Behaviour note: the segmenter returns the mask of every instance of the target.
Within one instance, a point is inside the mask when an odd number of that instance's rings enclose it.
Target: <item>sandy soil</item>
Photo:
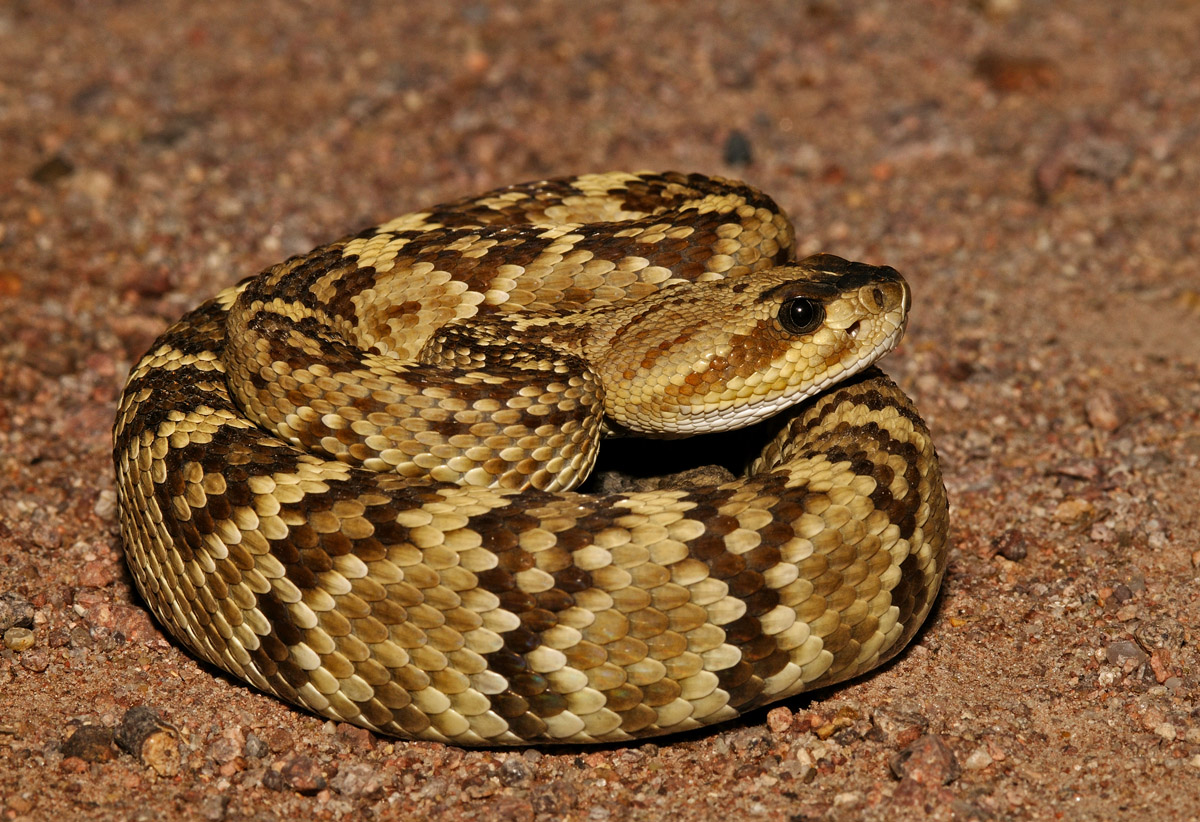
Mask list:
[[[0,6],[0,627],[16,624],[0,654],[0,813],[4,819],[836,819],[1182,819],[1200,814],[1196,564],[1200,562],[1200,199],[1200,5],[1181,0],[1139,5],[1122,0],[865,2],[438,3],[317,3],[11,2]],[[768,190],[794,215],[802,247],[899,267],[915,286],[916,307],[906,342],[885,365],[914,395],[936,434],[952,499],[954,551],[940,604],[913,648],[878,674],[688,738],[592,750],[472,751],[393,741],[302,714],[199,665],[158,632],[132,589],[115,523],[109,427],[125,372],[167,323],[218,288],[285,256],[409,208],[527,178],[612,168],[671,168],[741,176]],[[107,739],[141,705],[175,728],[135,757]]]

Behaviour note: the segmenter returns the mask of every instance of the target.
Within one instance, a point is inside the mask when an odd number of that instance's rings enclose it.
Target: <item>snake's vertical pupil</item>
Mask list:
[[[780,321],[786,331],[793,334],[806,334],[815,330],[824,319],[824,310],[821,304],[809,298],[803,297],[796,297],[783,303],[779,316]]]

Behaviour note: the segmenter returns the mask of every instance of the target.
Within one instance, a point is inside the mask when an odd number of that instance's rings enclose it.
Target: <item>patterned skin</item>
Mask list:
[[[601,174],[515,186],[408,215],[288,261],[219,294],[171,327],[131,372],[113,431],[122,527],[134,578],[155,615],[190,650],[259,688],[323,715],[403,737],[485,745],[616,741],[679,731],[727,719],[753,707],[865,672],[898,652],[927,615],[944,572],[949,514],[929,432],[902,391],[870,365],[900,340],[909,307],[908,287],[896,272],[823,255],[791,263],[792,228],[770,198],[743,184],[693,175]],[[612,495],[577,493],[604,435],[677,436],[746,426],[773,415],[762,428],[762,452],[735,482]]]

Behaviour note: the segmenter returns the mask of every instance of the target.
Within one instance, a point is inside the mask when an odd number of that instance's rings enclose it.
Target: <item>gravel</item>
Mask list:
[[[84,4],[0,4],[0,217],[0,814],[6,819],[952,819],[1166,819],[1200,814],[1196,575],[1200,566],[1200,290],[1198,4],[1083,0],[907,4],[903,12],[870,0],[595,4],[434,3],[263,4],[104,1]],[[883,365],[913,394],[936,435],[952,503],[954,549],[940,602],[912,648],[877,674],[701,733],[597,750],[471,751],[385,739],[296,711],[196,662],[149,618],[123,565],[110,457],[113,408],[129,366],[170,322],[221,287],[294,253],[410,208],[539,176],[618,168],[674,168],[740,176],[768,190],[794,216],[802,254],[824,251],[901,269],[913,285],[915,306],[906,341]],[[115,747],[110,736],[138,705],[154,708],[164,758],[158,764]]]

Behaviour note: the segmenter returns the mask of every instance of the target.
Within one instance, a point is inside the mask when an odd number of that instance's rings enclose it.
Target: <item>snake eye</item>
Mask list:
[[[797,297],[785,301],[780,308],[779,319],[784,329],[791,334],[801,335],[812,332],[823,322],[825,315],[823,306],[818,302],[806,297]]]

